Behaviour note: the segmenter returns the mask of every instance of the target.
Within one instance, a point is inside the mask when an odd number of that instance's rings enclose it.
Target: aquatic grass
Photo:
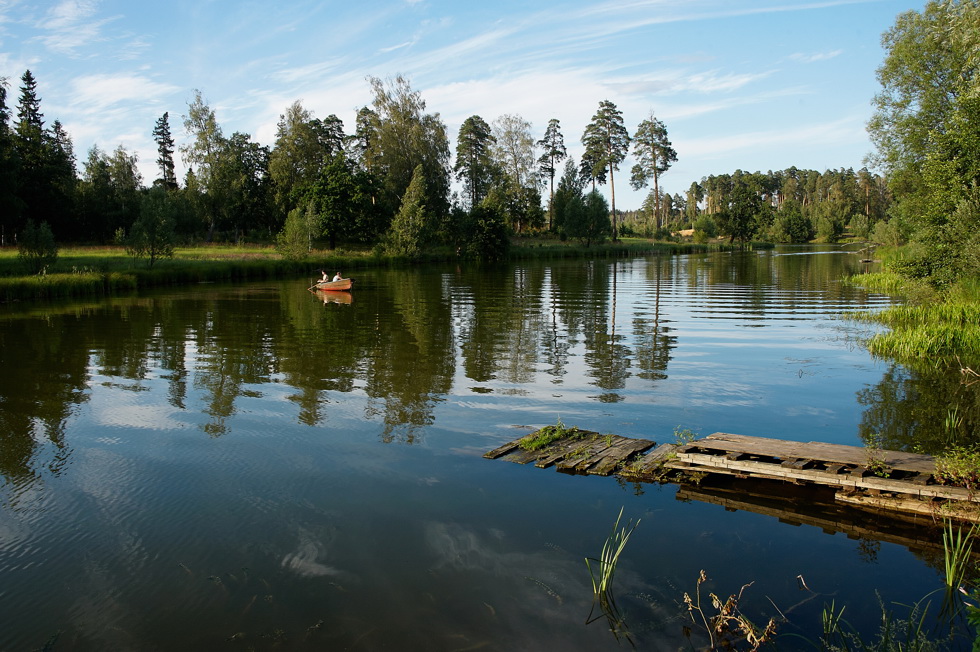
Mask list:
[[[596,605],[599,605],[601,613],[606,617],[610,630],[618,641],[621,636],[632,644],[633,642],[625,621],[617,608],[612,588],[617,564],[633,532],[640,523],[640,518],[635,523],[631,520],[620,530],[619,525],[625,508],[621,508],[611,532],[606,538],[599,558],[586,558],[585,562],[589,571],[593,589],[593,605],[585,624],[589,624],[599,617],[592,618]],[[591,562],[596,562],[595,568]]]
[[[519,447],[527,451],[535,451],[543,448],[556,441],[567,438],[580,436],[581,431],[576,426],[568,427],[558,417],[557,424],[546,426],[520,439],[518,442]]]
[[[881,619],[876,639],[865,640],[863,636],[841,617],[845,609],[835,612],[832,602],[829,614],[826,607],[821,617],[824,625],[823,637],[819,645],[813,644],[816,649],[844,652],[858,651],[867,652],[933,652],[942,648],[939,641],[931,640],[928,633],[927,618],[930,603],[923,599],[910,606],[904,605],[909,611],[908,619],[897,618],[886,606],[879,595],[878,599],[881,610]]]
[[[944,559],[944,579],[948,597],[958,592],[965,581],[972,553],[974,540],[980,527],[976,522],[965,533],[963,528],[953,524],[952,520],[947,519],[944,525],[943,537]]]
[[[844,277],[842,280],[845,284],[852,285],[864,288],[870,291],[885,294],[898,295],[903,293],[909,287],[909,280],[896,273],[884,271],[886,272],[871,272]]]
[[[889,331],[876,333],[866,341],[866,346],[873,355],[894,358],[904,362],[920,360],[927,360],[935,364],[951,364],[958,356],[969,360],[980,359],[980,304],[953,302],[894,306],[879,312],[851,312],[848,317],[855,320],[878,323],[890,327]]]
[[[605,540],[600,558],[586,558],[586,564],[590,573],[595,598],[599,599],[610,594],[617,564],[622,553],[632,533],[639,524],[639,518],[635,523],[631,520],[620,530],[619,526],[624,508],[621,509],[610,534]],[[591,561],[597,562],[597,568],[593,568]]]

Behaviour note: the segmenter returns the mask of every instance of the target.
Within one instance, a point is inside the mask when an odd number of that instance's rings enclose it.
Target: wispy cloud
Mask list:
[[[726,73],[716,70],[693,73],[665,71],[644,80],[610,82],[608,86],[622,93],[653,95],[666,95],[680,93],[701,93],[706,94],[723,92],[727,93],[739,90],[748,85],[771,76],[771,71],[755,73]]]
[[[111,17],[95,18],[98,8],[98,2],[94,0],[64,0],[49,10],[35,26],[48,34],[37,38],[50,49],[61,54],[74,55],[79,48],[103,40],[102,27],[116,19]]]
[[[321,80],[327,75],[334,71],[339,70],[344,62],[344,58],[338,58],[330,60],[318,62],[304,66],[283,69],[276,72],[276,77],[283,82],[290,84],[300,82],[310,83]]]
[[[805,63],[810,63],[832,59],[842,54],[844,50],[840,49],[829,51],[809,54],[799,53],[795,53],[789,56],[789,59]]]
[[[72,81],[72,104],[79,110],[101,110],[114,105],[126,103],[147,104],[180,91],[180,88],[170,84],[155,82],[146,77],[133,74],[124,74],[116,75],[103,74],[99,75],[89,75],[76,78]]]
[[[751,153],[766,148],[776,147],[788,153],[793,153],[802,147],[812,147],[813,143],[818,142],[823,146],[827,146],[851,142],[855,139],[864,138],[864,121],[860,117],[848,116],[837,120],[803,127],[789,126],[770,130],[734,133],[729,135],[716,135],[709,138],[697,138],[685,140],[683,144],[685,153],[692,157],[718,157],[735,152]]]

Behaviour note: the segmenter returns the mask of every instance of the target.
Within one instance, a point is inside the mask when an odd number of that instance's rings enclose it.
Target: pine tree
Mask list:
[[[667,131],[663,122],[655,118],[651,112],[650,117],[640,123],[633,138],[634,151],[638,161],[632,168],[631,184],[633,188],[637,190],[646,186],[649,179],[653,179],[653,194],[655,198],[655,226],[658,230],[663,222],[658,179],[659,175],[667,171],[672,163],[677,161],[677,154],[667,136]]]
[[[614,172],[625,158],[630,144],[630,136],[623,123],[622,114],[612,101],[603,100],[592,120],[587,126],[582,138],[582,142],[586,149],[586,154],[593,162],[593,176],[597,176],[596,170],[602,168],[608,170],[611,196],[612,222],[612,236],[615,241],[618,237],[616,223]]]
[[[172,137],[169,122],[169,113],[165,112],[157,121],[152,132],[158,148],[158,154],[157,163],[161,172],[161,178],[155,181],[154,185],[161,184],[166,190],[174,190],[178,188],[173,155],[175,150],[175,143]]]
[[[457,140],[455,171],[458,179],[463,182],[467,200],[471,209],[476,207],[486,196],[494,180],[496,166],[491,156],[492,148],[496,140],[489,125],[477,114],[466,119],[460,127]]]
[[[542,176],[548,178],[550,187],[549,210],[549,231],[553,228],[554,180],[558,170],[558,164],[567,157],[567,153],[560,127],[560,123],[558,119],[550,119],[543,138],[536,143],[545,151],[538,159],[539,169]]]

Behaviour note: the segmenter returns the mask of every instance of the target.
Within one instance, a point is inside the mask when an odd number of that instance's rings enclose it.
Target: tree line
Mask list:
[[[81,243],[122,243],[151,260],[168,254],[176,241],[274,241],[285,255],[303,256],[315,246],[375,246],[388,253],[414,257],[439,244],[462,256],[494,258],[504,254],[510,235],[544,232],[590,244],[621,233],[663,237],[682,226],[694,227],[697,237],[725,236],[736,242],[759,238],[784,242],[835,241],[847,227],[862,236],[886,222],[891,190],[883,178],[864,169],[817,172],[792,168],[778,172],[710,176],[692,184],[685,195],[665,193],[659,181],[677,159],[664,123],[651,114],[630,134],[615,103],[603,100],[580,138],[585,150],[577,163],[568,155],[559,119],[551,119],[539,140],[532,135],[532,125],[519,115],[505,114],[489,123],[475,114],[460,126],[453,152],[445,124],[403,76],[385,80],[368,77],[374,100],[358,111],[352,134],[335,114],[320,119],[297,100],[281,114],[272,147],[258,144],[246,133],[225,134],[215,112],[198,90],[180,120],[187,140],[177,147],[168,111],[152,125],[158,175],[147,186],[137,166],[137,156],[120,145],[110,152],[93,145],[79,167],[71,139],[59,121],[46,125],[32,72],[23,74],[15,116],[8,109],[5,79],[0,87],[0,241],[10,245],[18,236]],[[625,212],[616,209],[616,174],[632,148],[634,161],[628,181],[634,189],[651,188],[641,210]],[[179,153],[187,167],[183,180],[177,179],[175,158]],[[596,188],[609,185],[609,202]]]
[[[650,230],[652,225],[662,224],[661,233],[688,228],[694,230],[696,238],[724,236],[734,242],[755,239],[781,243],[803,243],[818,239],[824,242],[836,242],[846,234],[886,244],[899,244],[902,236],[889,221],[892,194],[886,177],[863,168],[855,172],[852,168],[818,171],[792,167],[785,170],[749,173],[737,170],[732,174],[712,175],[692,183],[684,195],[663,193],[656,203],[652,192],[640,209],[623,216],[624,232],[655,236],[659,234]]]
[[[15,116],[8,108],[6,78],[0,81],[0,243],[11,244],[28,227],[46,229],[61,242],[94,243],[123,242],[150,255],[176,241],[276,240],[284,251],[309,251],[314,243],[376,245],[391,253],[412,256],[436,244],[451,247],[461,255],[494,257],[506,247],[509,235],[545,231],[590,242],[616,235],[615,176],[633,144],[637,161],[630,182],[637,189],[657,181],[676,158],[663,123],[651,115],[631,137],[615,104],[605,99],[582,136],[585,153],[577,164],[568,157],[559,120],[551,119],[541,139],[533,138],[531,124],[518,115],[504,114],[489,124],[477,114],[463,122],[456,139],[454,163],[447,126],[403,76],[385,80],[369,77],[373,101],[358,111],[352,134],[335,114],[319,119],[297,100],[280,117],[273,146],[260,145],[246,133],[225,134],[215,112],[198,90],[181,121],[188,140],[177,148],[169,111],[154,123],[158,176],[147,185],[139,172],[137,156],[120,145],[110,152],[94,145],[78,165],[71,138],[58,120],[46,125],[34,76],[28,69],[22,77]],[[187,166],[184,180],[176,177],[175,156],[179,154]],[[608,183],[613,211],[595,187]],[[452,193],[454,179],[463,189]]]

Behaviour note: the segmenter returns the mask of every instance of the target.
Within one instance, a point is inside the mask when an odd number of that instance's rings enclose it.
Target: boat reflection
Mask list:
[[[311,292],[326,304],[334,303],[339,304],[352,304],[352,296],[350,292],[342,291],[320,290],[311,290]]]

